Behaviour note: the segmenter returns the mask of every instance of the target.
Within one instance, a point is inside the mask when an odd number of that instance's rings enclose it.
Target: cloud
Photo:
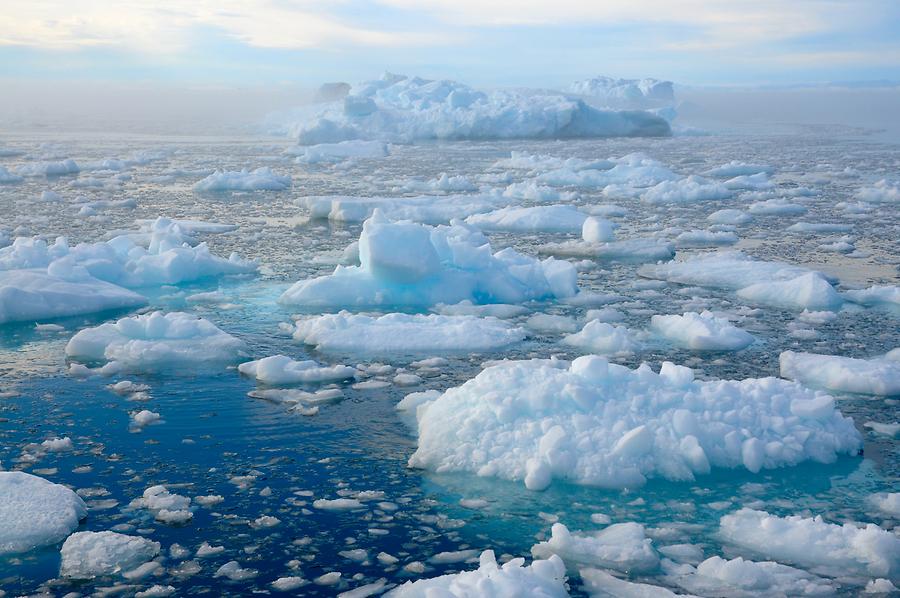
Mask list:
[[[0,4],[0,44],[51,49],[118,47],[153,54],[178,53],[188,48],[196,28],[212,28],[237,41],[252,47],[286,49],[325,48],[346,45],[389,47],[441,43],[447,37],[423,32],[390,31],[351,25],[322,10],[323,3],[275,0],[118,0],[3,0]],[[339,3],[324,4],[330,8]]]

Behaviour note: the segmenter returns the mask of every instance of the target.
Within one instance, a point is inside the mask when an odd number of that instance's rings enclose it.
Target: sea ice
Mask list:
[[[160,551],[160,544],[144,538],[126,535],[110,531],[94,532],[85,531],[72,534],[61,547],[60,577],[79,579],[90,579],[101,576],[122,575],[134,570],[155,557]]]
[[[812,518],[797,516],[781,517],[762,511],[745,508],[724,516],[720,519],[720,535],[727,542],[750,553],[779,561],[831,572],[835,575],[850,573],[861,575],[897,579],[900,574],[900,538],[874,524],[859,527],[849,523],[842,525],[828,523],[819,516]]]
[[[568,335],[562,339],[563,343],[591,353],[606,355],[628,355],[633,353],[639,348],[639,344],[633,332],[626,327],[593,320],[586,323],[582,330]]]
[[[900,395],[900,361],[883,358],[865,359],[789,351],[780,353],[780,373],[782,377],[798,381],[806,385],[833,391],[885,396]]]
[[[460,223],[435,227],[405,222],[391,222],[378,211],[364,223],[359,242],[360,266],[338,266],[333,274],[297,282],[280,297],[280,303],[307,307],[425,306],[469,300],[478,303],[520,303],[533,299],[573,297],[578,291],[576,271],[570,263],[550,258],[540,261],[522,254],[510,248],[494,253],[483,234]]]
[[[65,349],[68,357],[87,362],[109,362],[101,371],[107,373],[126,371],[163,371],[173,369],[192,368],[202,365],[233,363],[246,355],[246,346],[244,342],[224,332],[207,320],[184,312],[154,312],[149,314],[123,318],[114,323],[106,323],[96,327],[83,329],[71,338]]]
[[[893,305],[900,306],[900,286],[892,285],[874,285],[864,289],[844,291],[843,295],[852,302],[867,306],[878,305]]]
[[[297,155],[297,162],[309,163],[334,162],[346,159],[368,159],[386,157],[389,153],[388,147],[385,143],[374,141],[349,140],[336,143],[328,143],[309,146],[299,146],[291,148],[284,153]]]
[[[67,537],[87,515],[86,505],[77,494],[65,486],[22,472],[0,471],[0,555],[26,552],[38,547],[58,543]]]
[[[239,372],[255,379],[262,384],[271,385],[328,382],[332,382],[354,378],[358,373],[355,368],[343,365],[323,366],[312,360],[297,361],[283,355],[275,355],[252,361],[243,363],[238,366]]]
[[[581,567],[599,567],[637,574],[650,572],[658,567],[660,560],[651,540],[646,537],[644,527],[638,523],[629,522],[614,524],[591,534],[573,534],[564,524],[556,523],[552,526],[550,539],[534,545],[531,550],[534,558],[548,558],[554,554],[560,557],[571,571]]]
[[[257,191],[261,190],[282,191],[291,188],[291,176],[276,175],[269,167],[261,167],[251,171],[245,169],[238,171],[217,171],[193,185],[194,191],[199,192],[248,191]]]
[[[529,207],[507,207],[488,213],[472,215],[466,219],[466,223],[485,231],[526,232],[543,232],[556,233],[581,232],[588,215],[569,205],[548,205]]]
[[[735,193],[725,185],[716,181],[712,181],[696,175],[692,175],[682,179],[663,181],[643,192],[641,198],[645,201],[652,204],[681,203],[712,200],[728,199]]]
[[[900,202],[900,183],[896,182],[892,182],[885,179],[881,179],[872,185],[862,188],[857,192],[856,197],[859,200],[872,203],[895,203]]]
[[[525,330],[493,317],[480,317],[461,315],[415,315],[392,313],[378,317],[355,315],[343,311],[337,314],[329,314],[301,319],[297,321],[293,338],[306,344],[315,345],[317,350],[329,352],[375,354],[405,354],[463,352],[480,352],[498,349],[519,342],[525,338]]]
[[[700,596],[729,596],[749,598],[753,596],[829,596],[834,594],[835,588],[830,581],[795,568],[774,562],[755,562],[739,557],[729,560],[714,556],[700,563],[696,568],[689,565],[683,565],[668,575],[673,583]]]
[[[651,329],[680,347],[696,350],[729,351],[734,351],[742,349],[753,343],[755,339],[751,334],[730,324],[726,319],[717,317],[708,311],[702,313],[686,312],[681,316],[677,315],[654,315],[651,319]]]
[[[650,78],[640,79],[619,79],[603,76],[577,81],[568,88],[571,93],[588,97],[592,102],[609,107],[620,108],[655,108],[674,104],[675,100],[674,87],[672,82]]]
[[[385,598],[468,598],[528,596],[535,598],[560,598],[569,596],[565,584],[565,565],[559,557],[553,556],[546,560],[534,560],[530,566],[525,566],[523,558],[513,559],[500,566],[496,561],[493,551],[487,550],[481,554],[478,569],[412,582],[408,582],[388,592]]]
[[[793,465],[806,461],[832,462],[841,454],[856,454],[861,439],[851,419],[841,416],[830,396],[776,378],[696,381],[690,369],[665,362],[657,375],[646,364],[634,370],[613,364],[598,356],[583,356],[570,363],[557,360],[510,361],[489,367],[472,379],[417,407],[419,443],[409,465],[440,471],[466,471],[513,480],[523,480],[529,489],[544,490],[555,477],[581,484],[615,488],[640,486],[651,476],[675,480],[691,480],[715,467],[744,467],[750,471]]]

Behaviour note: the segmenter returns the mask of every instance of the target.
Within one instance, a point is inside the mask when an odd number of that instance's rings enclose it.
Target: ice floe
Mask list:
[[[856,195],[857,199],[865,202],[878,203],[895,203],[900,202],[900,182],[893,182],[886,179],[882,179],[871,185],[860,189]]]
[[[408,582],[388,592],[385,598],[428,598],[440,596],[450,598],[480,598],[486,596],[522,596],[526,595],[536,598],[561,598],[569,595],[566,589],[565,565],[559,557],[552,556],[545,560],[536,560],[526,566],[523,558],[512,559],[501,566],[497,562],[493,552],[489,550],[481,553],[478,569],[412,582]]]
[[[87,508],[83,500],[74,492],[65,486],[53,483],[43,478],[22,472],[0,471],[0,555],[26,552],[35,548],[60,542],[76,529],[80,521],[87,516]]]
[[[717,317],[707,310],[701,313],[693,312],[686,312],[682,315],[654,315],[651,319],[651,329],[676,345],[684,348],[696,350],[733,351],[742,349],[753,343],[755,339],[751,334],[729,323],[726,319]]]
[[[407,222],[391,222],[378,211],[364,223],[359,242],[360,266],[338,266],[333,274],[296,283],[281,296],[280,303],[305,307],[424,306],[468,300],[478,303],[520,303],[528,300],[571,296],[577,293],[576,271],[571,264],[550,258],[542,261],[523,255],[510,248],[494,253],[487,239],[478,231],[461,224],[433,227]]]
[[[811,517],[794,516],[781,517],[762,511],[744,508],[734,513],[723,516],[720,521],[720,535],[726,542],[752,554],[775,560],[829,572],[834,575],[850,573],[861,575],[896,579],[900,574],[900,538],[874,524],[859,526],[848,523],[841,525],[825,522],[821,516]]]
[[[526,232],[542,232],[557,233],[580,232],[588,216],[571,205],[548,205],[529,207],[507,207],[488,213],[472,215],[466,219],[466,223],[485,231]]]
[[[238,366],[239,372],[255,379],[262,384],[271,385],[330,382],[354,378],[357,373],[356,369],[345,365],[323,366],[312,360],[297,361],[283,355],[275,355],[252,361],[243,363]]]
[[[644,527],[638,523],[629,522],[614,524],[591,534],[582,534],[572,533],[564,524],[556,523],[552,526],[550,539],[532,546],[531,553],[536,558],[548,558],[552,555],[558,555],[570,570],[576,570],[580,567],[599,567],[637,574],[652,571],[658,567],[660,560],[651,540],[646,536]]]
[[[414,315],[393,313],[377,317],[351,314],[344,311],[337,314],[329,314],[298,319],[293,336],[295,340],[315,346],[317,350],[329,352],[373,354],[420,354],[480,352],[502,348],[525,339],[525,330],[497,318],[462,315]]]
[[[884,358],[862,359],[840,356],[787,351],[780,353],[780,375],[785,378],[796,380],[806,385],[841,392],[887,396],[900,395],[900,361]]]
[[[376,141],[349,140],[336,143],[327,143],[309,146],[296,146],[284,151],[290,155],[297,155],[297,162],[313,164],[324,162],[334,162],[349,159],[365,159],[380,158],[389,155],[388,146],[384,143]]]
[[[96,577],[127,574],[156,557],[160,551],[160,543],[143,538],[109,531],[94,532],[87,531],[71,534],[61,548],[60,577],[79,579],[92,579]]]
[[[199,192],[248,191],[259,191],[263,190],[274,191],[282,191],[291,188],[291,180],[290,176],[276,174],[268,167],[261,167],[252,171],[245,169],[238,171],[217,171],[193,185],[194,191]]]
[[[851,420],[841,415],[830,396],[776,378],[696,381],[691,370],[665,362],[657,375],[646,364],[635,370],[609,363],[599,356],[584,356],[571,362],[539,360],[506,362],[488,368],[462,385],[417,408],[419,443],[409,465],[443,471],[465,471],[524,482],[529,489],[541,490],[557,478],[583,484],[617,488],[640,486],[651,476],[684,481],[709,472],[712,467],[743,467],[752,472],[808,461],[832,462],[841,454],[856,454],[861,439]],[[776,430],[767,423],[775,417],[782,423]]]
[[[184,312],[153,313],[123,318],[113,323],[106,323],[96,327],[83,329],[70,339],[65,350],[69,358],[88,363],[107,362],[99,371],[105,375],[129,370],[134,372],[176,370],[206,365],[222,365],[235,362],[246,356],[246,346],[244,342],[221,330],[207,320]]]

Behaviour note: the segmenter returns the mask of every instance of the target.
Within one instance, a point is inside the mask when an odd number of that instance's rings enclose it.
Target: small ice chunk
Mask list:
[[[22,472],[2,471],[0,475],[0,555],[26,552],[38,547],[58,543],[69,535],[87,515],[87,508],[83,500],[74,492],[65,486],[53,483],[43,478]]]
[[[60,576],[77,579],[91,579],[96,577],[125,574],[137,568],[157,556],[160,551],[160,543],[140,537],[131,536],[109,531],[100,532],[78,532],[71,535],[62,546],[61,555]]]
[[[900,362],[883,358],[865,359],[789,351],[779,354],[780,372],[782,377],[798,381],[806,385],[842,392],[887,396],[900,394]]]

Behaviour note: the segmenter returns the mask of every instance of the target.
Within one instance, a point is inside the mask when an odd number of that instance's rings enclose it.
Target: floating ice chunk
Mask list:
[[[491,304],[477,305],[468,300],[465,300],[458,303],[450,305],[442,304],[438,304],[431,310],[437,313],[448,316],[459,316],[464,315],[468,316],[491,317],[502,319],[510,319],[528,313],[529,309],[521,305],[499,304]]]
[[[852,302],[868,306],[883,304],[890,304],[900,306],[900,286],[892,285],[875,285],[865,289],[845,291],[843,295]]]
[[[193,513],[190,509],[191,499],[187,497],[170,492],[164,485],[156,485],[146,489],[141,498],[136,499],[130,503],[130,508],[143,508],[149,510],[154,516],[156,520],[167,524],[176,525],[184,524],[193,518]]]
[[[864,359],[788,351],[779,354],[780,372],[782,377],[798,381],[806,385],[834,391],[885,396],[900,395],[900,362],[883,358]]]
[[[694,175],[681,179],[664,181],[646,190],[640,197],[645,201],[652,204],[679,203],[725,199],[729,198],[735,193],[724,184]]]
[[[575,199],[576,195],[573,193],[564,193],[547,186],[539,185],[534,179],[517,183],[510,183],[502,193],[503,197],[518,199],[523,199],[540,202],[558,201],[562,199]]]
[[[642,188],[651,187],[665,181],[675,181],[682,178],[660,162],[640,153],[632,153],[619,158],[612,158],[600,168],[582,168],[575,170],[565,167],[543,173],[536,177],[538,181],[554,186],[572,186],[590,188],[604,188],[612,185],[627,186],[631,188]]]
[[[63,545],[61,551],[62,559],[60,569],[60,577],[79,579],[91,579],[96,577],[125,574],[139,567],[159,554],[161,544],[144,538],[107,531],[100,532],[78,532],[70,536]]]
[[[389,155],[388,146],[384,143],[376,141],[348,140],[337,143],[327,143],[309,146],[299,146],[287,149],[285,153],[298,156],[297,162],[309,163],[334,162],[346,159],[369,159],[385,157]]]
[[[900,202],[900,183],[883,179],[878,181],[873,185],[861,188],[857,193],[855,197],[861,201],[873,203],[893,203]]]
[[[726,541],[753,554],[822,571],[828,571],[835,575],[850,573],[861,575],[894,578],[900,575],[900,538],[874,524],[858,527],[849,523],[842,525],[828,523],[819,516],[808,518],[797,516],[779,517],[762,511],[745,508],[734,513],[723,516],[720,521],[720,535]]]
[[[548,232],[555,233],[580,232],[588,215],[571,206],[567,205],[550,205],[530,207],[509,207],[484,214],[471,215],[466,219],[466,223],[486,231],[529,232]]]
[[[66,347],[66,355],[71,358],[89,362],[107,361],[111,364],[108,369],[112,371],[160,371],[183,368],[192,368],[202,365],[233,363],[246,355],[246,346],[244,342],[224,332],[207,320],[182,312],[154,313],[119,319],[116,323],[106,323],[97,327],[83,329],[70,339]]]
[[[677,598],[676,594],[665,588],[643,583],[632,582],[617,578],[603,570],[588,568],[580,569],[580,575],[586,589],[593,598]]]
[[[707,218],[710,222],[715,224],[736,225],[741,225],[746,224],[752,221],[753,217],[749,214],[741,210],[735,209],[723,209],[712,213]]]
[[[439,177],[427,180],[411,179],[397,189],[404,192],[435,193],[468,192],[477,190],[477,186],[472,183],[466,176],[462,175],[451,176],[446,173],[441,173]]]
[[[353,87],[349,95],[341,100],[268,117],[273,128],[297,137],[300,144],[316,144],[354,139],[369,139],[396,142],[435,139],[555,138],[625,136],[668,136],[672,132],[666,120],[649,112],[601,110],[590,106],[583,101],[552,92],[496,91],[485,93],[453,81],[435,81],[389,74],[379,80],[364,82]]]
[[[140,307],[147,304],[146,298],[131,291],[84,274],[74,279],[52,275],[38,270],[0,271],[0,323],[24,321],[34,321],[121,309]]]
[[[736,381],[694,381],[692,370],[665,362],[658,375],[645,365],[634,370],[615,365],[598,356],[584,356],[571,362],[541,360],[504,362],[488,368],[461,386],[449,389],[418,412],[418,448],[410,459],[410,465],[443,472],[466,471],[513,480],[527,480],[531,489],[542,489],[553,479],[564,479],[581,484],[616,488],[640,486],[650,476],[684,481],[709,472],[712,467],[736,468],[744,466],[753,471],[797,464],[804,461],[833,462],[839,454],[856,454],[861,439],[851,420],[835,410],[832,398],[794,383],[771,378]]]
[[[759,173],[748,175],[740,175],[729,179],[724,182],[724,187],[730,190],[735,191],[752,190],[757,191],[773,189],[774,185],[769,179],[768,175],[764,172],[757,172]]]
[[[615,226],[607,220],[595,217],[589,217],[584,220],[581,228],[582,238],[586,243],[604,243],[613,241]]]
[[[870,580],[866,585],[864,592],[868,594],[885,594],[887,595],[892,594],[898,591],[898,589],[890,580],[879,578],[880,579]]]
[[[2,471],[0,475],[0,555],[25,552],[35,548],[60,542],[76,529],[80,520],[87,516],[87,508],[82,499],[69,488],[23,472]]]
[[[457,218],[488,212],[506,203],[495,195],[489,194],[451,195],[442,196],[388,197],[318,196],[304,197],[299,200],[300,204],[309,209],[310,217],[314,219],[326,219],[339,222],[362,222],[371,217],[377,208],[393,220],[407,220],[429,224],[443,224]]]
[[[639,343],[635,337],[634,333],[624,326],[612,325],[604,322],[589,321],[581,331],[568,335],[562,339],[563,343],[589,352],[606,355],[628,355],[634,353],[639,347]]]
[[[838,310],[844,301],[829,281],[818,272],[809,272],[793,279],[773,282],[759,282],[738,290],[737,295],[746,300],[756,303],[789,309],[812,310]]]
[[[779,262],[772,262],[756,260],[738,251],[720,251],[715,253],[693,257],[683,261],[643,266],[638,270],[641,276],[685,284],[722,288],[737,290],[758,283],[792,280],[815,271],[801,267]]]
[[[487,550],[481,554],[478,569],[403,584],[387,593],[385,598],[429,598],[433,597],[452,598],[481,598],[487,596],[529,596],[535,598],[560,598],[568,596],[565,584],[565,565],[559,557],[553,556],[546,560],[534,560],[530,566],[525,566],[523,558],[513,559],[501,566],[496,561],[493,551]]]
[[[277,579],[270,584],[273,589],[280,592],[289,592],[309,584],[309,581],[299,576],[289,576],[285,577],[281,577]]]
[[[45,162],[36,162],[23,165],[16,170],[17,174],[24,177],[52,177],[76,174],[80,173],[80,169],[73,159],[67,159],[66,160],[55,162],[51,161]]]
[[[869,497],[868,501],[875,509],[896,519],[900,519],[900,492],[892,493],[878,493]]]
[[[712,176],[730,178],[761,173],[772,174],[775,170],[770,166],[759,164],[746,163],[737,161],[730,162],[702,173],[708,176]]]
[[[255,578],[258,574],[257,570],[241,567],[238,561],[230,561],[218,568],[213,577],[215,578],[222,577],[226,577],[232,581],[242,581]]]
[[[676,246],[679,248],[687,248],[706,247],[728,245],[733,245],[739,241],[738,237],[734,232],[724,231],[693,230],[680,233],[675,239]]]
[[[550,539],[535,545],[530,549],[534,558],[548,558],[554,554],[559,556],[570,570],[575,570],[581,566],[599,567],[637,574],[653,571],[659,566],[659,557],[650,539],[646,537],[644,527],[637,523],[630,522],[611,525],[590,535],[572,534],[564,524],[556,523],[552,526]]]
[[[613,261],[632,262],[651,262],[671,260],[675,254],[675,246],[671,243],[661,239],[651,238],[634,238],[625,240],[606,242],[574,241],[566,241],[558,243],[547,243],[538,248],[541,253],[567,257],[582,257]]]
[[[343,311],[338,314],[330,314],[301,319],[297,321],[294,339],[306,344],[315,345],[318,350],[330,352],[374,354],[399,354],[466,352],[476,352],[494,350],[519,342],[525,338],[525,331],[502,320],[491,317],[480,318],[475,316],[417,315],[394,313],[378,317],[355,315]]]
[[[69,437],[65,437],[61,438],[54,438],[46,440],[41,443],[41,446],[49,452],[65,452],[73,450],[73,443]]]
[[[259,382],[269,385],[275,385],[320,382],[330,382],[354,378],[357,373],[356,369],[345,365],[323,366],[312,360],[297,361],[283,355],[276,355],[240,364],[237,369],[244,375],[255,378]]]
[[[510,152],[510,157],[499,160],[493,164],[493,169],[507,169],[537,171],[544,171],[560,169],[566,169],[576,171],[586,169],[611,169],[615,164],[608,160],[586,160],[578,158],[563,158],[547,155],[537,155],[515,150]]]
[[[748,210],[751,215],[800,215],[807,213],[807,208],[801,205],[789,202],[783,199],[771,199],[751,204]]]
[[[364,508],[364,506],[358,499],[344,498],[340,498],[336,499],[318,499],[313,502],[314,508],[331,511],[346,511]]]
[[[22,176],[12,173],[4,166],[0,165],[0,184],[13,184],[22,182],[24,179]]]
[[[702,596],[813,596],[832,595],[836,589],[829,580],[822,578],[792,567],[774,562],[755,562],[738,557],[729,561],[716,555],[699,564],[696,568],[687,566],[670,577],[673,582],[684,589]]]
[[[134,426],[140,428],[160,422],[161,418],[160,414],[149,410],[142,410],[132,414],[131,419]]]
[[[510,248],[493,253],[487,240],[480,232],[461,224],[433,227],[406,222],[390,222],[377,210],[364,224],[359,243],[360,266],[337,267],[333,274],[296,283],[283,294],[279,301],[285,304],[310,307],[349,306],[424,306],[469,300],[475,303],[520,303],[533,299],[571,296],[577,293],[577,273],[571,264],[550,258],[542,261],[523,255]]]
[[[200,192],[245,191],[256,191],[261,190],[282,191],[291,188],[291,176],[276,175],[269,167],[262,167],[251,171],[244,169],[240,171],[217,171],[193,185],[193,191]]]
[[[807,233],[826,233],[849,232],[853,229],[852,225],[841,224],[837,223],[820,223],[798,222],[786,228],[788,232]]]
[[[651,329],[680,347],[696,350],[735,351],[745,348],[754,342],[754,337],[749,333],[731,324],[725,319],[716,317],[707,310],[701,313],[685,312],[682,316],[676,315],[654,315],[651,319]]]
[[[900,436],[900,422],[888,423],[884,423],[869,421],[864,424],[865,427],[870,429],[876,433],[892,437],[896,437]]]

